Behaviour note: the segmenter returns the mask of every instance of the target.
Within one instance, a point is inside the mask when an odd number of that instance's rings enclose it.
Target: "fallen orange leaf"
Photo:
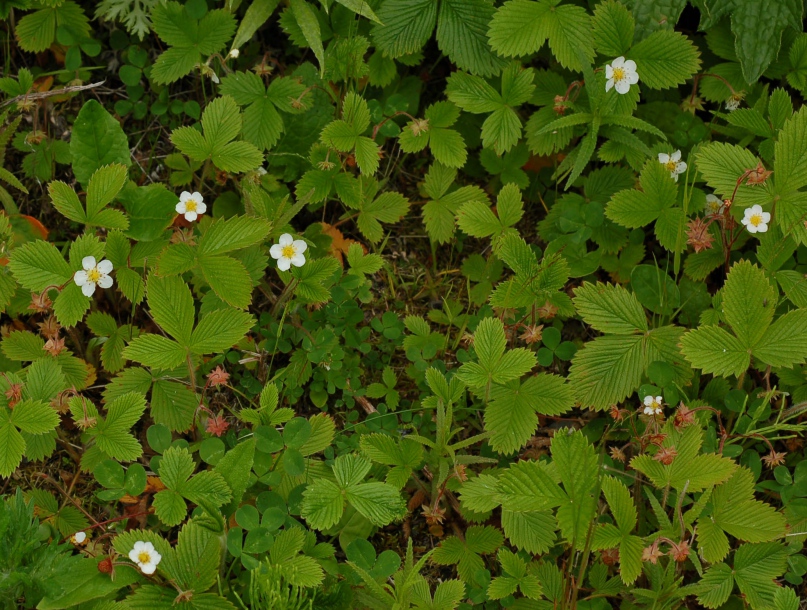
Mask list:
[[[329,235],[332,239],[330,249],[332,254],[340,263],[344,268],[344,261],[343,256],[347,254],[349,247],[353,244],[357,244],[361,246],[365,253],[367,252],[366,248],[359,242],[349,238],[345,238],[342,232],[336,227],[323,222],[321,224],[323,228],[323,234]]]

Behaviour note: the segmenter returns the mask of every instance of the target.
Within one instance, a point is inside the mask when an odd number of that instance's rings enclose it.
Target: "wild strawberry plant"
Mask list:
[[[388,609],[704,608],[797,610],[806,596],[807,464],[802,441],[807,393],[807,113],[807,45],[801,2],[614,0],[184,0],[12,0],[0,3],[3,43],[0,112],[0,601],[7,608],[112,610],[359,608]]]

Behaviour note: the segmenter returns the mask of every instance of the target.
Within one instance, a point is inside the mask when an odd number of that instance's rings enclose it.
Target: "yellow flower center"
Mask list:
[[[196,212],[198,207],[196,200],[192,199],[190,199],[185,202],[186,212]]]
[[[93,268],[87,272],[87,277],[90,282],[94,283],[98,283],[101,277],[101,272],[97,268]]]
[[[626,75],[625,74],[625,70],[622,68],[613,68],[613,77],[615,81],[620,81],[624,79]]]
[[[281,252],[282,257],[287,258],[291,258],[295,256],[296,250],[293,244],[288,244],[290,245],[283,246]]]
[[[672,160],[670,160],[665,164],[665,168],[669,171],[671,172],[675,172],[677,167],[677,162]]]
[[[761,214],[754,214],[750,217],[749,222],[755,227],[757,227],[764,222]]]
[[[146,564],[150,563],[151,559],[150,553],[143,551],[138,554],[138,562],[141,563]]]

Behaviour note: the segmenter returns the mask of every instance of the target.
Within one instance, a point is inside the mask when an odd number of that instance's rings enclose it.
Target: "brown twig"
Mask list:
[[[0,104],[0,108],[22,100],[37,100],[64,94],[82,91],[95,88],[104,85],[106,81],[101,81],[85,85],[69,86],[54,90],[40,92],[28,93],[11,98]]]
[[[33,475],[43,479],[52,485],[64,496],[91,521],[96,524],[98,523],[94,517],[89,512],[85,510],[81,504],[71,497],[67,492],[55,479],[44,473],[36,473]]]

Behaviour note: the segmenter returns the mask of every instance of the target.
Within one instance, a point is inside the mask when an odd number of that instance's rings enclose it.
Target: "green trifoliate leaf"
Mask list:
[[[474,346],[477,356],[477,362],[469,362],[461,366],[457,374],[459,378],[470,387],[479,390],[489,388],[492,383],[502,384],[520,377],[534,367],[536,361],[534,354],[523,348],[518,348],[505,352],[506,344],[503,323],[497,318],[486,318],[479,323],[474,335]]]
[[[559,415],[571,409],[574,404],[574,394],[563,378],[555,375],[541,373],[527,379],[524,383],[512,381],[504,385],[494,385],[491,390],[491,399],[485,410],[485,430],[491,432],[490,445],[499,453],[509,454],[523,447],[534,434],[538,425],[538,414],[551,415]]]
[[[476,114],[489,114],[482,126],[482,139],[484,147],[494,149],[497,154],[502,154],[515,146],[522,133],[522,123],[515,109],[529,99],[534,89],[533,81],[534,75],[532,69],[524,69],[518,62],[512,62],[502,73],[501,92],[497,91],[483,78],[462,72],[455,72],[449,79],[446,91],[448,98],[463,110]]]
[[[427,232],[432,240],[438,243],[446,243],[455,235],[455,216],[462,205],[472,201],[488,203],[488,196],[482,189],[476,186],[466,186],[451,190],[457,175],[456,169],[435,163],[431,167],[425,178],[424,191],[430,199],[423,207],[423,217]]]
[[[287,113],[297,113],[306,111],[311,106],[311,97],[306,95],[306,88],[300,81],[287,77],[274,78],[267,89],[260,77],[253,72],[237,72],[222,79],[221,88],[222,94],[229,95],[241,106],[246,106],[244,116],[242,132],[246,140],[254,144],[261,150],[270,149],[276,144],[285,129],[283,120],[278,110]]]
[[[559,0],[509,0],[499,8],[490,23],[488,34],[492,48],[501,55],[508,57],[529,55],[538,51],[547,40],[554,55],[563,66],[572,70],[581,70],[580,56],[583,56],[587,62],[591,62],[595,56],[590,31],[591,19],[582,7],[570,5],[559,5]]]
[[[457,224],[465,232],[475,237],[490,237],[495,251],[499,250],[499,244],[508,235],[517,235],[514,225],[523,217],[523,203],[520,190],[513,184],[508,184],[503,187],[498,196],[496,208],[498,215],[497,217],[484,201],[472,201],[464,204],[457,213]]]
[[[342,119],[334,121],[324,128],[321,135],[321,141],[328,146],[340,152],[354,152],[357,165],[363,174],[373,175],[379,167],[379,150],[377,144],[370,138],[362,135],[368,128],[370,124],[370,114],[366,101],[355,93],[351,92],[345,96]]]
[[[157,493],[154,499],[154,504],[157,515],[166,525],[176,525],[184,519],[187,511],[185,499],[197,503],[202,500],[217,507],[226,503],[231,497],[231,492],[223,477],[219,473],[211,471],[203,471],[193,476],[196,467],[190,454],[186,448],[171,447],[164,452],[159,469],[160,479],[167,489]]]
[[[460,133],[450,127],[459,119],[459,110],[452,102],[437,102],[429,107],[424,114],[424,119],[418,119],[409,122],[399,135],[399,142],[404,152],[418,152],[422,150],[428,145],[436,161],[448,167],[462,167],[468,157],[464,140]]]
[[[674,448],[677,453],[671,464],[664,465],[647,454],[636,456],[631,462],[631,466],[644,474],[659,488],[669,486],[677,490],[687,489],[690,493],[700,491],[728,480],[738,466],[731,460],[713,453],[700,453],[703,440],[703,431],[696,425],[685,427],[681,433],[669,424],[665,429],[667,435],[662,444],[662,448]]]
[[[251,143],[243,141],[233,141],[242,130],[242,115],[233,97],[226,95],[213,100],[205,109],[202,116],[202,133],[192,127],[181,127],[172,131],[171,141],[178,149],[192,159],[199,161],[210,159],[216,166],[225,171],[239,173],[254,169],[263,163],[263,153]]]
[[[185,6],[173,1],[164,3],[158,3],[151,14],[155,32],[171,47],[158,57],[152,69],[152,77],[157,83],[166,84],[172,83],[191,72],[196,66],[202,63],[203,56],[211,55],[222,50],[235,31],[236,21],[231,14],[223,9],[210,10],[199,20],[192,18]]]

